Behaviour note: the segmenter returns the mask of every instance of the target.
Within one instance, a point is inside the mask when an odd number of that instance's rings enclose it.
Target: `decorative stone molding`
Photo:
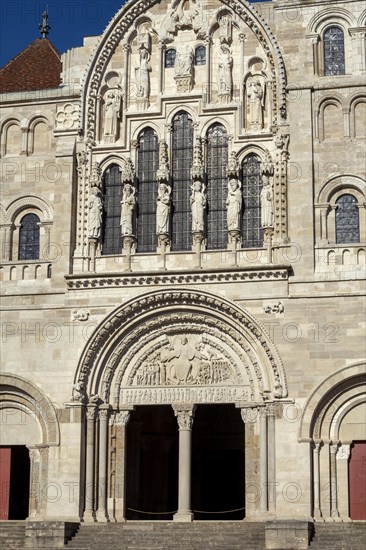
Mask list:
[[[56,130],[67,130],[79,127],[78,126],[80,108],[79,104],[66,103],[62,106],[58,108],[56,116]]]
[[[347,445],[343,444],[339,446],[336,458],[338,460],[346,460],[349,458],[350,454],[350,445]]]
[[[73,310],[72,313],[73,320],[83,322],[88,320],[90,313],[90,311],[86,309],[80,309],[78,310]]]
[[[243,270],[222,271],[198,272],[194,273],[174,272],[167,274],[146,275],[142,273],[129,274],[117,273],[119,274],[111,273],[104,275],[75,275],[66,276],[68,291],[95,288],[103,288],[107,287],[112,288],[135,285],[141,286],[198,284],[204,283],[227,282],[259,281],[264,280],[268,281],[281,280],[288,280],[289,274],[289,267],[279,266],[277,268],[271,265],[268,268],[264,266],[260,268],[251,268]]]
[[[264,312],[268,314],[273,313],[277,313],[281,314],[284,313],[284,306],[282,302],[280,301],[274,303],[263,307]]]
[[[233,387],[227,387],[205,387],[157,388],[150,388],[148,392],[144,389],[121,389],[119,397],[121,405],[141,405],[160,404],[183,403],[192,402],[205,404],[245,402],[250,401],[251,392],[249,386]]]

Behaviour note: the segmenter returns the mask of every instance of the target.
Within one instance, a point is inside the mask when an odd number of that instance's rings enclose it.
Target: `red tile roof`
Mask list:
[[[46,38],[37,38],[26,48],[4,66],[0,71],[0,93],[27,91],[31,91],[58,87],[61,82],[61,74],[62,66],[60,54],[51,42]]]

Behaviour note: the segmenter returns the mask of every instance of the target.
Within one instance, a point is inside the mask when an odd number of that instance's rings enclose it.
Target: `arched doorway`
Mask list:
[[[365,492],[361,489],[365,478],[364,463],[366,440],[366,365],[363,361],[348,366],[334,373],[323,381],[314,391],[306,403],[300,425],[299,439],[306,442],[311,441],[312,450],[313,514],[315,520],[320,521],[330,519],[337,521],[344,519],[366,519],[366,509]]]
[[[23,520],[28,517],[29,507],[30,457],[29,452],[26,446],[18,445],[8,447],[0,446],[0,453],[0,520]]]

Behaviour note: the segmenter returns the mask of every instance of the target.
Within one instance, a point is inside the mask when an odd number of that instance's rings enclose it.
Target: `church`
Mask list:
[[[2,350],[0,389],[1,526],[17,524],[28,548],[61,547],[79,530],[67,548],[93,548],[99,534],[117,533],[122,544],[135,528],[166,531],[166,539],[184,532],[191,542],[179,547],[205,549],[209,544],[194,542],[194,533],[207,533],[216,548],[341,548],[360,549],[366,537],[366,359],[365,330],[366,222],[365,124],[366,118],[366,9],[362,0],[274,0],[257,4],[242,0],[130,0],[123,4],[100,36],[85,37],[83,45],[60,54],[48,37],[47,13],[38,38],[0,70]],[[146,540],[132,548],[173,548],[173,544]],[[228,542],[237,533],[241,543]],[[79,542],[90,533],[89,545]]]

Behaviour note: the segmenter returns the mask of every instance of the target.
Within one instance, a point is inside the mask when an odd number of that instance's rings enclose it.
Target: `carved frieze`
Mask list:
[[[185,403],[189,402],[194,403],[228,403],[245,402],[250,400],[250,390],[248,386],[213,386],[209,387],[188,387],[154,388],[145,389],[141,388],[122,389],[119,396],[119,402],[124,405],[157,404]]]

